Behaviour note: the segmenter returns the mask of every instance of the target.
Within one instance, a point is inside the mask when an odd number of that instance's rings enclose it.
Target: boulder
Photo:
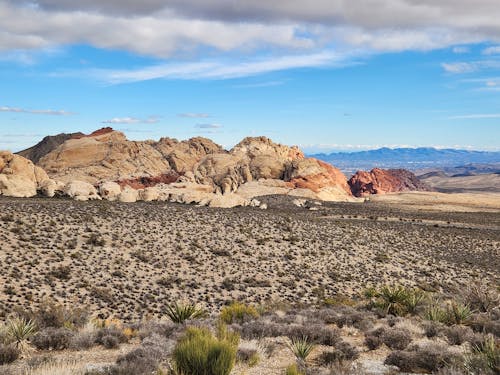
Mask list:
[[[117,198],[120,202],[127,203],[132,203],[136,202],[139,198],[140,194],[140,191],[134,189],[127,186],[121,192],[118,196]]]
[[[111,181],[107,181],[102,183],[99,185],[99,193],[101,197],[102,198],[111,201],[117,200],[121,193],[121,188],[119,184]]]
[[[50,179],[43,169],[35,165],[29,160],[21,156],[13,154],[8,151],[0,151],[0,194],[3,195],[17,197],[31,197],[36,195],[38,190],[45,181]]]
[[[237,194],[233,193],[229,193],[227,194],[215,194],[213,198],[210,201],[208,205],[211,207],[224,208],[230,208],[240,206],[249,206],[250,201]]]
[[[160,191],[158,187],[154,186],[156,187],[148,187],[140,191],[140,200],[148,202],[150,201],[154,201],[159,200],[160,195]]]
[[[50,179],[42,182],[39,190],[44,196],[49,197],[53,197],[57,194],[61,195],[64,194],[64,190],[65,184],[59,181],[55,181],[55,180]]]
[[[77,181],[72,181],[66,184],[64,188],[64,193],[71,198],[82,201],[93,200],[100,200],[101,198],[97,193],[96,188],[91,184],[87,182],[83,181],[79,181],[75,180]]]

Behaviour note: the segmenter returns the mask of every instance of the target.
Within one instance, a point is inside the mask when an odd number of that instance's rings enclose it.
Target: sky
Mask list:
[[[45,136],[66,132],[89,132],[108,125],[135,140],[158,139],[163,136],[185,139],[197,136],[209,137],[229,149],[244,137],[264,135],[280,143],[298,145],[307,152],[354,151],[384,147],[414,147],[425,146],[500,151],[500,8],[498,0],[284,0],[280,1],[246,0],[78,0],[0,0],[0,149],[17,151],[35,144]]]

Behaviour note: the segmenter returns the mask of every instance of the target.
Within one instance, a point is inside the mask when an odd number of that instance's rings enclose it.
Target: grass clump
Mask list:
[[[181,304],[177,303],[167,306],[167,310],[166,314],[172,322],[181,324],[185,322],[186,320],[202,318],[206,315],[206,311],[202,309],[193,304]]]
[[[241,324],[250,320],[257,318],[259,315],[256,309],[252,306],[246,305],[239,302],[235,302],[230,305],[223,307],[220,314],[220,320],[227,324],[237,323]]]
[[[304,372],[300,371],[300,370],[296,364],[292,364],[287,367],[285,371],[285,375],[305,375]]]
[[[189,327],[186,332],[185,336],[178,341],[173,353],[173,360],[175,372],[179,375],[229,375],[235,363],[237,347],[231,342],[225,339],[219,339],[213,336],[209,329]]]
[[[469,373],[474,374],[480,373],[485,374],[496,374],[500,373],[500,344],[492,335],[488,335],[481,343],[472,346],[472,353],[466,356],[464,366]]]

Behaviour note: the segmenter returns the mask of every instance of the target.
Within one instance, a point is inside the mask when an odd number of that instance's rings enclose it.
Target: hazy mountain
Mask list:
[[[463,173],[469,173],[467,169],[467,165],[473,164],[477,165],[472,167],[477,174],[482,167],[487,167],[492,164],[498,164],[492,168],[490,166],[488,172],[491,173],[495,169],[500,169],[500,152],[474,151],[451,149],[421,148],[380,148],[380,149],[356,152],[341,152],[326,154],[322,153],[311,156],[330,163],[338,167],[345,173],[353,173],[358,170],[369,170],[375,167],[384,168],[402,168],[411,170],[455,168],[453,167],[463,166]],[[478,168],[477,164],[482,164],[481,168]]]

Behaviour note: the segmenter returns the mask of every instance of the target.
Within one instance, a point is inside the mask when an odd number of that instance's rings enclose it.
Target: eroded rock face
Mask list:
[[[357,197],[364,197],[373,194],[382,194],[395,192],[412,191],[430,191],[431,189],[423,183],[410,171],[403,169],[391,169],[387,170],[375,168],[369,172],[363,171],[359,171],[349,179],[348,183],[350,187],[352,194]]]
[[[3,195],[17,197],[31,197],[37,195],[37,190],[41,188],[42,184],[50,179],[43,169],[35,165],[29,160],[21,156],[13,154],[7,151],[0,151],[0,195]]]
[[[26,158],[30,160],[34,163],[38,163],[41,158],[49,153],[55,149],[66,141],[70,139],[79,138],[85,135],[79,132],[77,133],[68,133],[70,134],[63,133],[53,136],[47,136],[42,139],[39,143],[25,150],[18,152],[17,154]]]

